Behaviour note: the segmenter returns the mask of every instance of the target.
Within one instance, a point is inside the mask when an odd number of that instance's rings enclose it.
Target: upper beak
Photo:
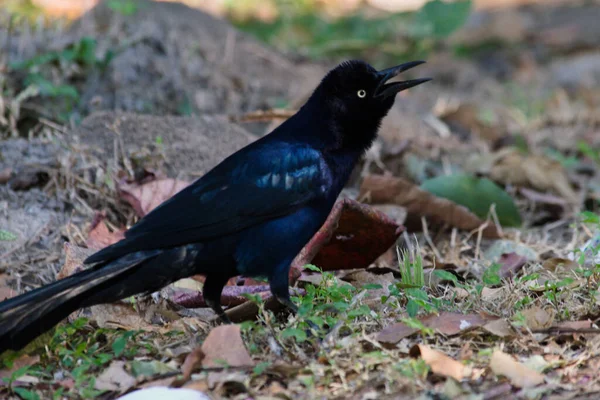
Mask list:
[[[380,80],[375,92],[375,97],[381,97],[379,96],[387,97],[395,95],[400,92],[428,81],[432,80],[432,78],[425,78],[389,83],[386,84],[387,81],[405,71],[412,68],[425,63],[425,61],[414,61],[406,63],[397,66],[385,69],[377,72]]]

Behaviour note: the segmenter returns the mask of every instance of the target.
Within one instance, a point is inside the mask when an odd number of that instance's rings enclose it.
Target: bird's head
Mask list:
[[[387,114],[394,103],[396,94],[400,92],[430,80],[429,78],[389,82],[404,71],[424,63],[424,61],[413,61],[378,71],[367,63],[362,61],[353,60],[341,63],[325,76],[313,96],[315,103],[319,103],[319,107],[324,107],[333,124],[340,130],[341,140],[346,146],[351,144],[366,148],[372,143],[382,120]]]

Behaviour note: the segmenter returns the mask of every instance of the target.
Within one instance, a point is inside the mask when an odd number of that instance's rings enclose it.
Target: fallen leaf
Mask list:
[[[145,361],[137,360],[133,360],[131,363],[131,371],[134,377],[138,378],[141,377],[152,377],[156,375],[163,375],[169,373],[175,372],[175,370],[166,364],[160,361],[156,360]]]
[[[309,263],[317,265],[324,271],[366,268],[393,245],[405,228],[393,221],[383,213],[349,198],[345,198],[337,202],[323,225],[293,261],[292,268],[297,269]]]
[[[2,273],[0,273],[0,301],[3,301],[12,297],[16,295],[16,293],[12,288],[8,286],[7,281],[8,278],[6,274]]]
[[[484,287],[481,292],[481,299],[485,302],[491,303],[496,302],[501,299],[506,297],[508,293],[509,289],[506,287],[500,287],[496,288]]]
[[[490,156],[495,161],[490,171],[490,178],[501,183],[519,186],[529,186],[539,190],[551,190],[560,195],[566,200],[571,203],[578,203],[578,197],[571,185],[563,166],[558,162],[541,155],[528,155],[521,153],[517,148],[505,148]]]
[[[470,330],[482,326],[492,319],[492,317],[485,317],[478,314],[464,314],[448,312],[443,312],[438,315],[434,314],[420,318],[419,321],[426,327],[434,329],[439,333],[448,336],[452,336],[467,330]],[[416,333],[419,329],[411,328],[403,323],[396,323],[385,328],[377,335],[377,340],[385,344],[392,345],[397,343],[402,339]]]
[[[492,143],[493,144],[505,136],[504,128],[499,129],[484,121],[484,120],[481,116],[482,114],[478,106],[474,104],[461,104],[457,107],[439,116],[451,128],[453,132],[459,131],[466,131],[466,133],[474,134]]]
[[[12,374],[16,371],[24,367],[32,366],[38,363],[40,359],[39,355],[30,356],[26,354],[24,354],[19,357],[13,361],[13,365],[10,369],[6,368],[0,370],[0,382],[5,378],[11,378]]]
[[[490,333],[494,335],[502,338],[507,337],[514,336],[515,332],[510,323],[504,319],[496,319],[498,320],[491,321],[485,324],[482,328]]]
[[[132,184],[120,184],[118,188],[121,197],[133,207],[139,217],[143,217],[153,209],[189,185],[190,182],[168,178],[151,181],[140,185]]]
[[[126,330],[137,330],[156,331],[160,330],[160,326],[155,326],[148,323],[142,315],[132,307],[132,305],[120,303],[114,303],[110,304],[101,304],[90,307],[91,314],[90,319],[96,322],[97,325],[101,328],[118,328]]]
[[[136,379],[127,373],[125,369],[125,361],[112,361],[110,365],[95,379],[95,389],[100,390],[116,391],[123,392],[134,386],[136,383]]]
[[[532,330],[542,329],[549,328],[553,324],[556,312],[551,308],[543,309],[539,307],[535,306],[522,311],[521,310],[521,314],[525,317],[525,322],[528,328]]]
[[[545,260],[542,265],[543,268],[554,273],[566,272],[570,272],[576,270],[580,266],[574,261],[569,259],[563,258],[557,258],[556,257]]]
[[[483,325],[488,322],[491,318],[476,314],[466,314],[447,312],[443,312],[438,315],[428,317],[425,321],[421,321],[428,327],[434,329],[438,332],[447,336],[452,336],[460,333],[464,331],[473,329]]]
[[[188,354],[185,359],[183,365],[182,363],[181,369],[183,374],[182,381],[187,381],[190,379],[191,375],[197,367],[201,366],[204,359],[205,355],[201,348],[198,347]]]
[[[381,343],[392,347],[403,339],[412,335],[420,330],[416,328],[410,327],[403,323],[396,323],[385,328],[377,334],[377,340]]]
[[[498,262],[501,266],[498,274],[501,278],[505,278],[514,277],[522,268],[527,262],[528,258],[524,256],[520,255],[516,253],[505,253],[500,256],[500,258]]]
[[[451,175],[445,175],[432,178],[422,183],[420,187],[438,197],[447,199],[457,204],[464,206],[480,218],[485,218],[488,214],[492,205],[495,205],[495,212],[501,225],[512,227],[520,226],[522,222],[520,214],[511,197],[504,190],[488,179],[464,174],[455,174]]]
[[[544,376],[538,372],[535,371],[514,360],[511,356],[499,350],[495,350],[490,361],[490,369],[497,375],[502,375],[508,378],[514,386],[522,388],[527,388],[536,386],[544,382]]]
[[[393,203],[404,207],[408,210],[407,224],[416,218],[418,226],[420,226],[420,218],[425,217],[434,223],[445,224],[468,231],[477,229],[483,225],[484,221],[466,208],[449,200],[438,197],[420,188],[416,185],[404,179],[390,176],[371,175],[365,177],[361,185],[359,197],[369,203],[380,204]],[[484,236],[490,238],[498,238],[498,232],[495,226],[490,223],[483,231]]]
[[[593,322],[589,319],[588,320],[574,321],[566,321],[560,322],[557,324],[553,325],[553,329],[555,327],[558,329],[573,329],[571,330],[587,329],[592,328],[592,326]]]
[[[535,261],[539,258],[537,252],[530,247],[510,240],[496,240],[483,254],[484,258],[495,263],[500,263],[504,255],[507,254],[514,253],[523,257],[527,260]]]
[[[84,270],[83,262],[86,258],[94,253],[94,250],[74,245],[66,241],[63,246],[65,255],[65,261],[62,268],[57,275],[57,279],[62,279],[75,273]]]
[[[86,245],[91,249],[98,250],[102,249],[119,241],[124,238],[125,229],[112,232],[108,228],[104,222],[105,217],[98,213],[94,218],[90,228],[86,242]]]
[[[467,367],[461,363],[440,352],[422,344],[417,344],[410,349],[409,354],[414,358],[420,357],[430,367],[432,372],[443,376],[450,377],[458,381],[461,381],[466,378],[469,372]]]
[[[219,325],[212,329],[200,348],[206,357],[202,360],[202,366],[207,367],[214,367],[227,365],[232,367],[247,366],[255,365],[248,353],[242,339],[240,325]]]

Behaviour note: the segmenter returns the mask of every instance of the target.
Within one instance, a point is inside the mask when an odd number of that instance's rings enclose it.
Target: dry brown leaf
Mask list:
[[[524,317],[528,328],[533,330],[549,328],[553,324],[556,312],[553,308],[542,309],[542,308],[535,306],[520,312]]]
[[[65,258],[65,262],[63,266],[57,275],[57,279],[62,279],[75,273],[84,270],[83,262],[86,258],[94,253],[94,250],[82,247],[77,246],[68,242],[65,242],[64,247]]]
[[[5,378],[10,378],[13,373],[19,369],[27,366],[31,366],[37,364],[40,359],[39,355],[30,356],[25,354],[14,360],[12,368],[9,369],[7,368],[0,370],[0,382]]]
[[[507,184],[522,186],[529,186],[539,190],[551,190],[557,193],[570,203],[578,203],[578,197],[571,185],[563,166],[558,162],[541,155],[526,155],[521,153],[518,149],[510,148],[505,148],[491,156],[494,161],[490,171],[490,177],[494,180]]]
[[[498,262],[501,266],[498,274],[502,278],[507,278],[514,277],[523,267],[527,262],[529,258],[514,252],[502,254]]]
[[[505,298],[508,293],[509,289],[505,287],[494,288],[484,287],[481,292],[481,299],[486,302],[495,302],[503,298]]]
[[[443,376],[450,377],[458,381],[461,381],[469,376],[469,369],[461,363],[440,352],[422,344],[417,344],[411,348],[409,353],[412,357],[416,358],[420,356],[426,364],[430,367],[432,372]]]
[[[91,249],[98,250],[102,249],[119,241],[124,238],[125,230],[120,230],[113,232],[110,231],[104,222],[104,216],[97,216],[92,223],[86,242],[86,245]]]
[[[423,216],[435,223],[444,223],[465,230],[474,230],[485,224],[482,220],[466,208],[446,199],[440,198],[422,189],[405,179],[391,176],[375,175],[370,175],[365,177],[361,185],[359,198],[371,203],[379,204],[393,203],[407,208],[409,218],[421,217]],[[490,238],[499,238],[496,226],[490,223],[483,231],[484,236]]]
[[[102,304],[90,307],[91,315],[90,319],[96,322],[99,327],[104,328],[118,328],[128,330],[133,330],[160,331],[161,327],[152,325],[146,322],[145,318],[141,315],[129,304],[116,303],[112,304]]]
[[[16,292],[11,288],[7,285],[7,280],[8,278],[6,274],[2,273],[0,273],[0,301],[2,301],[12,297],[16,295]]]
[[[191,375],[197,367],[201,366],[204,359],[205,355],[201,348],[198,347],[188,354],[185,359],[183,364],[182,364],[181,368],[183,375],[182,380],[186,381],[190,379]]]
[[[482,328],[492,334],[502,338],[507,337],[514,336],[515,334],[514,330],[508,321],[504,319],[496,319],[498,320],[488,322]]]
[[[589,319],[585,320],[577,321],[564,321],[554,325],[554,327],[565,329],[571,329],[575,330],[582,329],[587,329],[592,328],[592,321]]]
[[[480,111],[478,106],[474,104],[461,104],[455,109],[449,110],[440,118],[452,128],[454,128],[453,131],[460,130],[465,130],[482,138],[492,143],[496,142],[505,136],[504,128],[497,128],[483,122]]]
[[[95,385],[95,389],[100,390],[118,391],[123,392],[132,387],[136,384],[136,379],[130,375],[125,370],[125,361],[112,361],[110,365],[96,378]]]
[[[251,366],[255,364],[248,353],[241,336],[241,330],[240,325],[221,325],[212,329],[202,345],[201,349],[204,353],[205,357],[202,361],[202,366],[207,367],[213,367],[226,365],[234,367],[237,366]]]
[[[448,312],[443,312],[438,315],[430,315],[419,319],[424,326],[434,329],[439,333],[448,336],[452,336],[467,330],[473,329],[482,326],[492,319],[492,317],[487,317],[477,314],[464,314]],[[408,327],[403,323],[397,323],[384,328],[377,336],[377,340],[385,344],[390,345],[395,344],[404,338],[416,333],[418,329]]]
[[[553,272],[563,272],[572,271],[578,268],[579,266],[575,261],[568,259],[564,258],[560,258],[554,257],[556,258],[551,258],[544,261],[542,265],[544,269]]]
[[[175,179],[160,179],[139,185],[135,185],[123,184],[119,186],[119,191],[121,195],[134,209],[138,216],[142,217],[159,205],[189,185],[189,182]]]
[[[534,387],[544,382],[544,376],[538,372],[531,369],[516,361],[509,355],[499,350],[495,350],[490,361],[490,369],[497,375],[502,375],[508,378],[513,385],[521,388]]]

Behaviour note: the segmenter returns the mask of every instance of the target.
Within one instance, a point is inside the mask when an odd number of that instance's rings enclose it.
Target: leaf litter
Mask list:
[[[446,76],[455,83],[450,92],[443,85],[409,93],[385,122],[382,137],[350,184],[349,197],[373,206],[340,199],[327,224],[296,259],[291,274],[301,311],[300,316],[281,315],[263,282],[234,278],[223,292],[229,312],[247,323],[211,329],[213,316],[199,297],[203,279],[188,279],[154,295],[86,311],[89,322],[78,335],[103,332],[98,353],[113,351],[110,342],[124,348],[92,373],[112,396],[147,385],[180,386],[225,397],[335,398],[364,395],[417,396],[423,389],[458,397],[474,394],[488,398],[496,396],[534,397],[598,391],[598,272],[597,268],[599,224],[578,213],[584,209],[597,216],[599,166],[593,149],[598,118],[593,108],[576,98],[593,95],[578,82],[567,90],[535,86],[561,69],[533,59],[507,73],[508,85],[497,83],[493,73],[469,67],[481,61],[461,61],[434,54],[427,66],[435,76]],[[76,272],[87,255],[120,239],[126,227],[187,185],[192,174],[174,175],[169,158],[181,151],[183,140],[174,137],[133,152],[126,149],[137,141],[126,137],[124,150],[114,143],[114,134],[92,130],[93,124],[105,126],[105,117],[93,116],[79,133],[87,138],[107,139],[103,157],[117,149],[111,167],[73,146],[68,156],[79,160],[71,163],[47,163],[43,171],[32,169],[21,196],[43,187],[47,194],[61,196],[74,204],[76,214],[64,235],[70,239],[64,246],[65,263],[60,278]],[[421,287],[402,281],[396,248],[415,248],[426,269]],[[73,387],[80,383],[57,376],[55,387],[26,371],[14,383],[41,393],[63,385]],[[8,269],[0,287],[8,296],[35,286],[30,277]],[[162,124],[167,118],[127,115],[116,131],[127,132]],[[34,370],[39,364],[58,363],[54,345],[46,341],[47,350],[22,365]],[[243,123],[290,116],[289,109],[231,117]],[[40,235],[27,235],[12,243],[9,258],[23,248],[34,254],[31,244],[40,243]],[[305,319],[313,317],[327,339],[320,343],[308,334]],[[546,13],[532,6],[526,11],[510,10],[512,23],[520,24],[522,13]],[[518,91],[526,74],[539,78],[528,93]],[[141,338],[114,339],[113,329],[117,332],[146,331]],[[21,170],[1,164],[2,182],[12,179]],[[65,141],[64,132],[45,125],[44,134]],[[148,349],[129,355],[138,340]],[[19,265],[47,265],[32,258]],[[182,292],[197,303],[181,302]],[[19,208],[0,203],[0,211]],[[315,264],[318,270],[303,269],[305,264]],[[560,46],[553,42],[551,51],[563,51]],[[7,371],[15,371],[19,357]],[[468,380],[468,389],[456,382]],[[414,269],[415,257],[407,263]]]

